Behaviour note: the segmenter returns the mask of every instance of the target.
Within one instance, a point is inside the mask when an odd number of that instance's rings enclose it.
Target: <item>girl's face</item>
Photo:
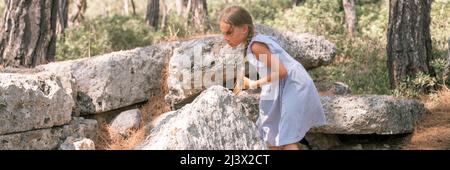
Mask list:
[[[220,29],[224,36],[225,41],[232,47],[236,47],[246,40],[247,39],[248,31],[248,27],[247,25],[241,26],[234,26],[221,21],[220,24]]]

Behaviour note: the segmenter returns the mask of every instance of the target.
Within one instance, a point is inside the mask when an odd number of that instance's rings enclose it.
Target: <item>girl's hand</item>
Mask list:
[[[241,88],[237,83],[234,87],[233,91],[234,95],[239,95],[241,92]]]
[[[258,87],[258,82],[256,81],[251,80],[247,78],[244,78],[244,88],[247,89],[257,89]]]

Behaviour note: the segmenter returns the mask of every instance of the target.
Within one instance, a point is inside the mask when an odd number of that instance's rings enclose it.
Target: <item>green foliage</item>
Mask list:
[[[378,43],[378,41],[367,39],[357,39],[353,40],[344,39],[344,41],[339,43],[347,46],[344,48],[339,48],[339,53],[334,63],[328,66],[318,68],[310,72],[312,76],[315,80],[326,80],[330,83],[338,81],[348,84],[351,88],[353,93],[358,94],[388,94],[390,90],[389,89],[388,74],[386,65],[387,61],[384,53],[380,53],[380,51],[384,51],[384,46],[376,43]]]
[[[409,77],[404,80],[404,81],[400,83],[398,87],[392,91],[392,94],[397,97],[401,97],[416,98],[430,91],[435,92],[434,90],[433,90],[437,83],[437,79],[421,72],[420,72],[413,78]]]
[[[331,83],[337,81],[343,82],[349,85],[354,93],[359,94],[386,94],[390,93],[386,62],[386,32],[388,11],[386,2],[381,0],[375,1],[357,1],[358,35],[355,39],[348,39],[346,31],[344,13],[341,1],[330,1],[326,3],[316,0],[306,0],[305,4],[286,11],[281,11],[277,14],[277,18],[273,22],[269,22],[270,25],[281,29],[299,33],[308,32],[318,35],[322,35],[337,45],[337,52],[336,61],[329,66],[317,68],[311,72],[312,77],[317,80],[325,80]]]
[[[448,0],[434,0],[433,5],[432,3],[431,20],[431,27],[430,25],[432,37],[433,55],[434,58],[446,58],[448,51],[449,47],[448,46],[448,38],[450,38],[450,1]]]
[[[342,34],[344,34],[344,12],[341,6],[339,1],[330,1],[326,3],[322,2],[318,0],[307,0],[303,5],[295,7],[292,9],[284,11],[279,11],[276,19],[267,23],[270,25],[279,28],[296,32],[308,32],[316,34],[331,36]]]
[[[436,77],[433,77],[427,74],[421,73],[423,72],[418,73],[415,77],[407,77],[404,81],[400,83],[399,87],[393,90],[392,93],[394,96],[401,97],[409,97],[416,98],[421,95],[430,94],[435,94],[440,87],[445,86],[448,78],[444,72],[447,61],[444,59],[436,59],[431,62],[431,66],[432,66],[436,73]]]
[[[436,77],[440,85],[446,85],[446,84],[448,77],[445,72],[445,68],[447,64],[447,60],[442,58],[440,58],[433,60],[431,63],[431,65],[434,69],[436,73]]]
[[[266,24],[275,20],[277,16],[276,16],[278,12],[287,10],[287,9],[291,7],[291,0],[261,0],[257,1],[249,1],[243,5],[247,8],[254,18],[255,22],[258,23]]]
[[[71,28],[66,30],[64,38],[59,38],[57,45],[57,60],[64,60],[80,58],[92,56],[115,51],[124,50],[150,45],[154,41],[161,39],[162,34],[154,31],[146,25],[144,19],[139,17],[123,16],[116,16],[118,15],[106,18],[97,18],[84,22],[80,26]]]
[[[257,23],[267,24],[272,22],[277,19],[277,15],[280,11],[284,11],[291,7],[292,0],[232,0],[231,3],[227,3],[224,1],[208,1],[208,13],[209,11],[211,21],[213,25],[217,29],[218,22],[221,12],[226,8],[230,6],[237,5],[241,6],[245,8],[250,12],[254,19],[254,22]]]
[[[375,39],[381,41],[386,41],[386,37],[388,24],[389,11],[388,6],[386,0],[367,0],[363,1],[357,1],[358,31],[361,37],[367,37],[371,39]]]

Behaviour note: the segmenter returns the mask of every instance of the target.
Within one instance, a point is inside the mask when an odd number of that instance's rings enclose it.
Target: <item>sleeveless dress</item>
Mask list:
[[[272,146],[282,146],[296,143],[302,140],[311,127],[318,125],[324,125],[326,121],[319,94],[315,86],[313,81],[303,66],[293,58],[282,48],[274,37],[257,34],[251,41],[247,50],[247,59],[250,64],[255,67],[259,75],[263,78],[272,72],[264,63],[256,59],[250,48],[254,42],[259,42],[267,45],[273,57],[277,57],[282,64],[284,65],[288,72],[286,77],[278,81],[262,86],[260,101],[260,110],[259,117],[256,123],[260,135],[263,140]]]

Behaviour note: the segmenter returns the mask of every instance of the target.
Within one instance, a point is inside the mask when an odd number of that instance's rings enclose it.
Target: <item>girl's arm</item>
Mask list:
[[[262,61],[266,66],[272,70],[271,74],[256,81],[253,81],[245,77],[244,80],[244,88],[251,88],[249,89],[260,87],[273,81],[280,80],[286,77],[288,73],[287,74],[287,70],[283,64],[279,61],[277,57],[272,56],[272,55],[269,49],[266,44],[257,42],[256,42],[252,45],[251,49],[257,60]]]

